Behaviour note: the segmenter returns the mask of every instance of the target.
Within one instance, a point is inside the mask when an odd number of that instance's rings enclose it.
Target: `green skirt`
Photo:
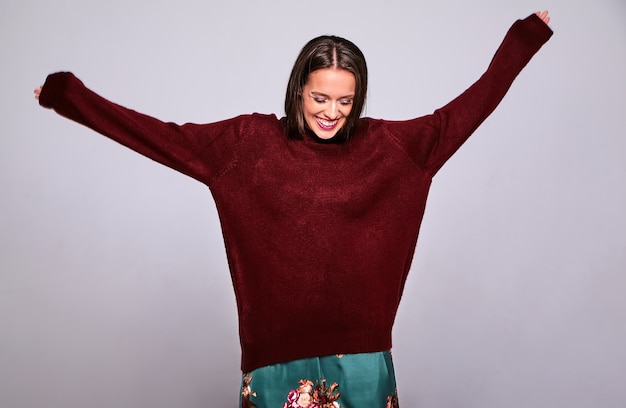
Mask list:
[[[382,352],[339,355],[302,359],[266,366],[243,374],[239,405],[243,408],[253,407],[264,408],[354,408],[358,407],[377,408],[397,408],[398,404],[394,369],[390,351]]]

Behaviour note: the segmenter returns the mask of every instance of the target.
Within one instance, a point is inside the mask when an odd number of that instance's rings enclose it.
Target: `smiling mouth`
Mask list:
[[[317,117],[315,119],[320,128],[324,130],[331,130],[335,128],[339,121],[339,119],[332,120],[328,120]]]

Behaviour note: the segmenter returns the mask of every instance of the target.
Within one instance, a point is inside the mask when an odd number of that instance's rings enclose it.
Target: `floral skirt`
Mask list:
[[[358,407],[377,408],[398,408],[398,403],[394,370],[390,351],[383,352],[337,355],[296,360],[262,367],[251,372],[243,374],[240,398],[240,407],[245,408],[253,407],[262,408],[354,408]]]

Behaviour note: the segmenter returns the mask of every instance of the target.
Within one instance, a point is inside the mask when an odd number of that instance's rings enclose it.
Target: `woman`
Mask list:
[[[302,50],[291,73],[285,103],[286,118],[254,114],[205,125],[166,123],[107,101],[85,87],[72,73],[53,73],[35,93],[41,105],[93,129],[157,161],[207,184],[216,201],[237,301],[242,355],[241,405],[245,407],[398,407],[390,349],[392,325],[411,263],[432,177],[501,101],[516,76],[551,35],[548,12],[532,14],[512,26],[482,77],[453,101],[429,115],[411,120],[394,122],[361,117],[367,86],[367,70],[363,54],[353,43],[339,37],[323,36],[310,41]]]

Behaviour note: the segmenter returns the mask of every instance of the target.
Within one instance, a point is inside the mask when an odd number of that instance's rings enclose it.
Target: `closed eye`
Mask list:
[[[315,102],[319,104],[323,104],[329,101],[330,98],[326,95],[315,92],[311,92],[310,96]],[[354,100],[353,96],[349,95],[338,99],[338,103],[341,105],[345,106],[352,105]]]

